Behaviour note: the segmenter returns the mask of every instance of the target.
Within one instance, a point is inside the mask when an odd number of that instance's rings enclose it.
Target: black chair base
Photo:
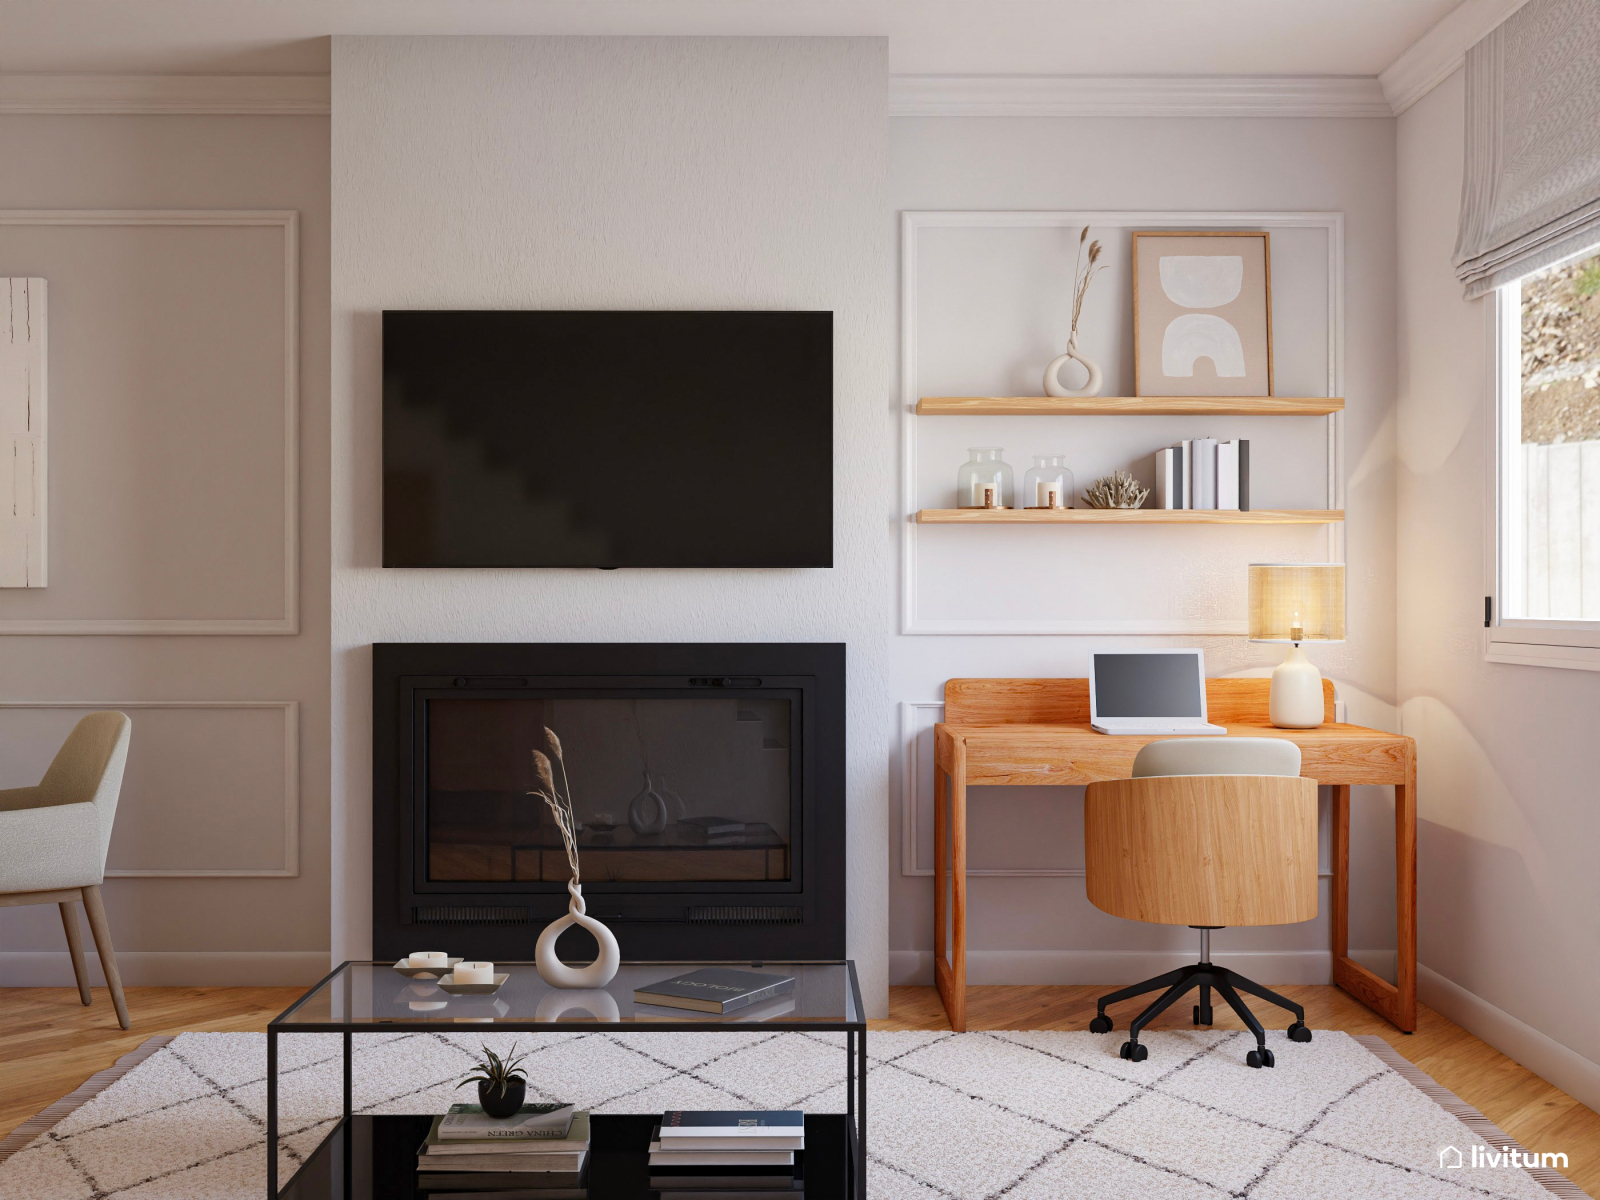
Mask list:
[[[1292,1013],[1296,1019],[1286,1032],[1293,1042],[1311,1042],[1311,1031],[1305,1026],[1303,1007],[1241,975],[1208,962],[1199,962],[1103,996],[1097,1002],[1097,1015],[1090,1024],[1090,1031],[1098,1033],[1110,1032],[1114,1025],[1105,1012],[1107,1005],[1160,990],[1163,994],[1135,1018],[1129,1028],[1129,1039],[1121,1049],[1121,1057],[1133,1061],[1143,1061],[1148,1055],[1147,1049],[1139,1044],[1139,1033],[1158,1015],[1179,998],[1194,988],[1200,989],[1200,1003],[1194,1006],[1194,1024],[1209,1025],[1212,1021],[1211,989],[1216,989],[1256,1038],[1257,1048],[1246,1055],[1246,1063],[1254,1068],[1275,1066],[1273,1052],[1267,1048],[1264,1028],[1238,994],[1243,992],[1267,1001]]]

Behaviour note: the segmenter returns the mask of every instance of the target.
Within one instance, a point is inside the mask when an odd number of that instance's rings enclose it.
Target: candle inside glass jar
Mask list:
[[[454,968],[453,982],[457,984],[492,984],[494,980],[494,964],[489,962],[461,962]]]
[[[436,967],[443,968],[448,965],[448,956],[446,952],[412,952],[408,957],[407,962],[409,966],[416,968]]]

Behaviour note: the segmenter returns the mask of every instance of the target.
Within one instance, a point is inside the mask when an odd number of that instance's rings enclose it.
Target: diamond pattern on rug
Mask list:
[[[1352,1197],[1433,1200],[1548,1200],[1550,1193],[1524,1171],[1500,1168],[1439,1169],[1437,1151],[1450,1144],[1466,1152],[1485,1143],[1374,1055],[1342,1033],[1318,1032],[1310,1045],[1271,1034],[1277,1069],[1251,1071],[1242,1061],[1251,1041],[1239,1032],[1185,1030],[1144,1035],[1150,1059],[1136,1065],[1118,1057],[1121,1037],[1072,1032],[874,1033],[869,1036],[869,1190],[872,1200],[1044,1200],[1067,1196],[1149,1200],[1348,1200]],[[356,1107],[371,1112],[436,1112],[471,1093],[454,1088],[482,1047],[526,1050],[531,1093],[602,1112],[659,1112],[667,1108],[802,1107],[811,1112],[845,1111],[844,1036],[749,1030],[723,1034],[442,1032],[358,1035],[351,1042]],[[265,1037],[251,1034],[183,1034],[0,1166],[2,1200],[256,1200],[264,1185]],[[319,1144],[340,1109],[342,1053],[339,1035],[284,1036],[280,1046],[280,1171],[285,1179]]]

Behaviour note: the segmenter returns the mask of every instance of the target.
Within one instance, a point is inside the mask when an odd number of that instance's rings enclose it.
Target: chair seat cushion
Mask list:
[[[103,880],[103,861],[100,822],[93,802],[0,810],[0,892],[12,893],[99,885]]]

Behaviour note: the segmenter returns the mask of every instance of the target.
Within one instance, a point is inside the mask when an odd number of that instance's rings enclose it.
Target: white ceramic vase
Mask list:
[[[586,915],[580,884],[569,882],[567,886],[570,895],[569,912],[546,927],[537,940],[535,951],[535,965],[542,979],[552,987],[568,989],[601,989],[614,978],[620,963],[620,952],[615,937],[608,928],[597,920]],[[556,953],[556,944],[560,934],[576,923],[591,933],[599,944],[599,954],[593,962],[584,967],[572,967],[560,961]]]
[[[656,788],[651,776],[646,771],[644,789],[633,798],[628,809],[629,823],[635,833],[643,835],[664,832],[668,819],[667,803]]]
[[[1046,370],[1044,378],[1044,389],[1047,396],[1058,397],[1085,397],[1098,395],[1103,385],[1103,373],[1098,365],[1077,350],[1075,333],[1070,339],[1066,352],[1052,360]],[[1088,373],[1087,381],[1081,388],[1067,388],[1059,381],[1059,371],[1070,361],[1075,361],[1082,365]]]

